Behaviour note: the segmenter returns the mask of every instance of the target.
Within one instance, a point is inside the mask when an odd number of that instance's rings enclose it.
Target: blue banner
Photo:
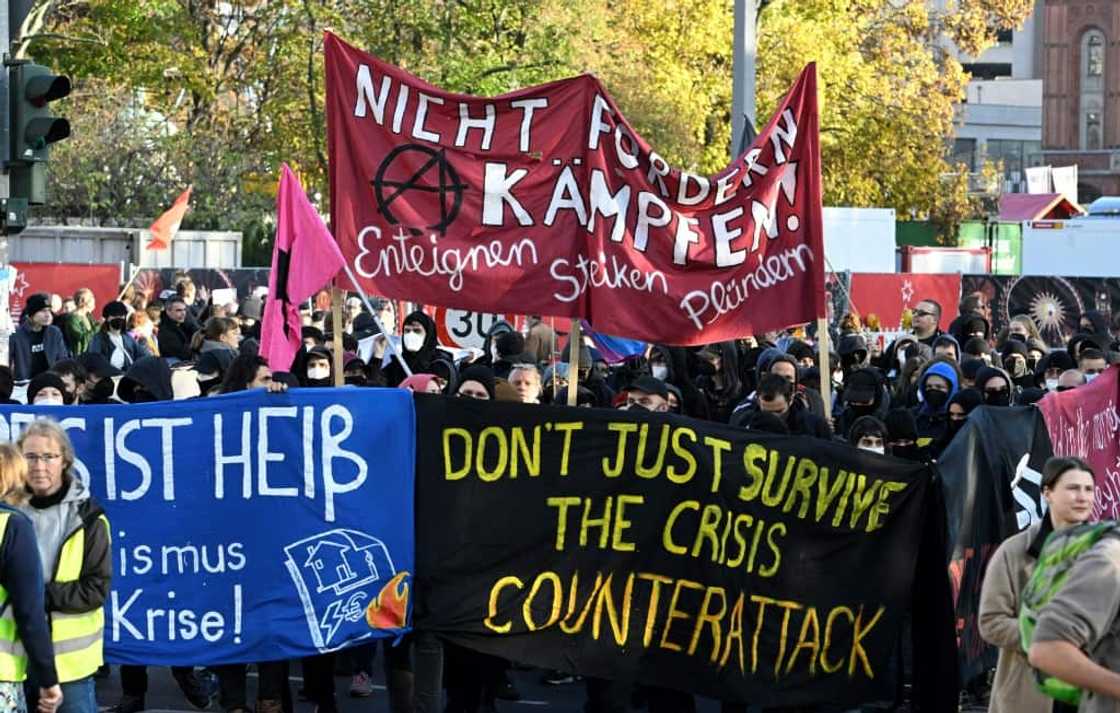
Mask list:
[[[107,512],[112,531],[113,587],[105,609],[106,658],[113,663],[162,665],[213,664],[299,658],[376,637],[397,636],[409,626],[414,555],[413,498],[415,418],[411,395],[401,389],[296,389],[282,395],[255,391],[193,400],[135,405],[0,408],[0,437],[13,439],[38,415],[57,419],[67,431],[78,455],[72,473],[87,482]]]

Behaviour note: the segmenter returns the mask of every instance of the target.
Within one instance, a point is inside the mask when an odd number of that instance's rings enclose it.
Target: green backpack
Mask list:
[[[1064,586],[1071,570],[1078,557],[1106,535],[1120,535],[1120,524],[1116,521],[1092,522],[1051,533],[1046,539],[1033,572],[1022,594],[1019,617],[1020,642],[1023,652],[1029,652],[1040,611]],[[1035,669],[1038,687],[1047,696],[1074,706],[1079,705],[1082,689]]]

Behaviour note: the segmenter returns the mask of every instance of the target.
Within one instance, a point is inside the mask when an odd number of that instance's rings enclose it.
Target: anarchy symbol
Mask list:
[[[399,213],[413,216],[421,225],[405,226],[415,235],[420,235],[425,230],[436,230],[442,236],[457,216],[462,204],[464,185],[442,149],[436,150],[423,145],[407,144],[394,148],[382,162],[371,182],[379,211],[390,224],[397,225],[402,221],[393,210],[393,203],[401,198],[405,206]],[[439,219],[424,225],[427,215],[435,216],[437,202]],[[417,170],[410,169],[420,161],[424,161]]]

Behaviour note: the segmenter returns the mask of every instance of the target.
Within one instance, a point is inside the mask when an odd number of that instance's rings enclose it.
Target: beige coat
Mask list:
[[[1027,530],[1005,540],[996,551],[988,565],[982,585],[978,622],[980,634],[985,641],[999,648],[998,662],[990,696],[989,713],[1050,713],[1054,701],[1037,689],[1035,674],[1021,647],[1018,623],[1020,596],[1037,561],[1026,551],[1041,529],[1041,522],[1036,522]]]
[[[1078,558],[1070,571],[1066,582],[1050,601],[1040,610],[1034,637],[1034,641],[1065,641],[1087,652],[1090,659],[1110,671],[1120,671],[1120,539],[1105,536]],[[1120,713],[1120,700],[1084,692],[1078,713]]]

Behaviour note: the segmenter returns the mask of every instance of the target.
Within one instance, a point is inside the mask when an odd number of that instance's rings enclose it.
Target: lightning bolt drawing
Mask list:
[[[324,632],[324,646],[328,646],[335,634],[344,622],[346,613],[342,608],[342,601],[338,600],[331,603],[324,612],[321,622],[319,626]]]

